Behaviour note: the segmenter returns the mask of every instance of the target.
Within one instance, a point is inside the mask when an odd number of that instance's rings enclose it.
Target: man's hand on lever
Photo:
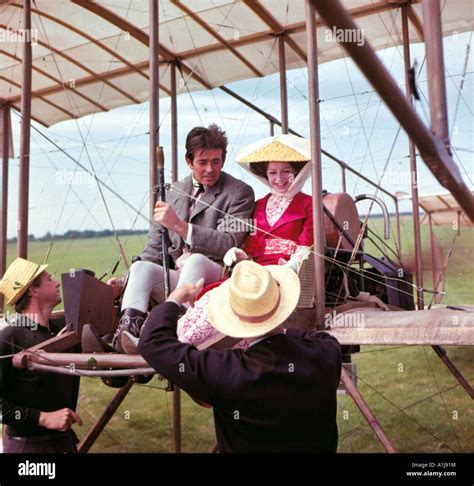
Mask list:
[[[174,232],[180,235],[184,239],[186,239],[188,231],[188,223],[180,219],[176,214],[174,210],[170,205],[165,202],[158,201],[155,205],[154,212],[154,221],[161,224],[169,230]]]

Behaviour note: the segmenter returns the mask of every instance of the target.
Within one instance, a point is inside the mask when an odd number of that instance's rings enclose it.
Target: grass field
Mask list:
[[[470,399],[430,347],[413,347],[379,348],[365,346],[352,360],[357,364],[359,389],[399,452],[472,452],[474,448],[474,410]],[[103,433],[90,452],[172,452],[172,395],[162,390],[166,383],[155,378],[148,385],[135,385]],[[99,277],[114,265],[118,252],[111,238],[98,239],[59,241],[53,246],[49,260],[51,271],[58,275],[72,268],[91,268]],[[464,229],[457,239],[446,276],[446,296],[442,303],[457,304],[474,304],[474,230]],[[338,404],[339,452],[384,452],[382,447],[349,396],[339,396]],[[186,394],[182,392],[182,436],[184,452],[207,452],[215,442],[212,412],[195,404]],[[95,379],[82,379],[78,409],[85,426],[76,430],[81,437],[98,417],[115,392]],[[450,347],[448,355],[469,380],[474,381],[474,353],[470,347]],[[134,236],[126,239],[126,252],[129,257],[140,253],[146,242],[146,236]],[[402,222],[402,248],[404,255],[410,252],[412,235],[411,220],[406,217]],[[49,247],[46,243],[32,242],[29,249],[29,257],[39,262],[43,260]],[[436,229],[445,250],[455,234],[451,229]],[[424,279],[425,287],[432,288],[429,256],[425,250]],[[381,234],[381,220],[374,220],[373,227]],[[14,246],[9,244],[9,261],[14,257]],[[427,241],[427,228],[423,226],[423,241]],[[371,245],[367,243],[366,249],[371,251]]]

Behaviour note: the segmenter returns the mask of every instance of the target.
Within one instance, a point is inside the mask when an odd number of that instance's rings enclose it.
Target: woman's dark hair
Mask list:
[[[259,162],[255,163],[250,163],[250,170],[256,175],[262,177],[267,178],[267,174],[268,162]],[[295,175],[296,177],[299,173],[308,162],[289,162],[290,166],[296,171]]]
[[[31,301],[31,296],[29,291],[31,287],[39,287],[41,283],[41,279],[42,273],[36,277],[30,285],[28,289],[20,298],[16,303],[15,306],[15,310],[18,314],[19,313],[23,312],[29,305]]]
[[[194,127],[188,134],[186,140],[186,153],[185,157],[193,162],[194,156],[195,149],[222,149],[222,160],[225,161],[227,151],[226,150],[228,144],[228,140],[225,131],[215,124],[211,124],[208,128],[202,127]]]

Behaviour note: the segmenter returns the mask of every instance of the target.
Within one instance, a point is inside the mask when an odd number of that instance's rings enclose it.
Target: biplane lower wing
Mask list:
[[[429,310],[413,311],[385,312],[380,309],[357,309],[351,312],[336,315],[334,325],[327,331],[338,339],[341,344],[346,345],[356,344],[367,345],[457,345],[461,346],[474,345],[474,306],[468,306],[456,307],[456,310],[442,306],[438,306]]]
[[[342,345],[450,345],[465,346],[474,345],[474,306],[465,306],[452,308],[437,306],[430,310],[416,311],[384,311],[378,308],[356,308],[333,315],[332,327],[325,330],[337,338]],[[18,353],[13,360],[14,365],[18,367],[48,366],[52,363],[60,368],[72,365],[79,368],[93,370],[93,373],[101,374],[97,369],[118,368],[133,368],[136,374],[150,373],[149,364],[139,355],[65,353],[61,351],[80,341],[74,332],[67,332],[63,336],[59,336],[28,350]],[[209,347],[216,349],[231,347],[238,340],[220,335],[199,346],[199,350]]]

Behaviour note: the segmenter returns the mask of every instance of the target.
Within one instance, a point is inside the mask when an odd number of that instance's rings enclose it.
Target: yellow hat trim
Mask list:
[[[273,141],[273,142],[251,153],[244,158],[239,160],[240,163],[271,162],[304,162],[308,160],[304,155],[284,144],[278,141]]]

